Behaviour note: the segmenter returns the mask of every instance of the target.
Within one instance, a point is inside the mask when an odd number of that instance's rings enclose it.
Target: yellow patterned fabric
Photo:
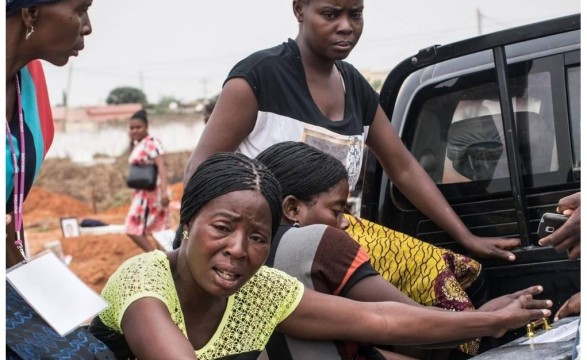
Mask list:
[[[199,360],[215,359],[237,354],[260,351],[264,348],[276,326],[293,312],[302,298],[304,287],[299,281],[281,271],[263,266],[238,292],[228,298],[225,312],[216,332],[205,346],[195,352]],[[154,297],[165,303],[174,322],[186,336],[185,322],[175,288],[167,256],[162,251],[153,251],[136,256],[126,261],[110,278],[102,292],[102,297],[111,305],[99,315],[104,325],[117,332],[122,333],[120,322],[125,311],[132,302],[145,297]]]
[[[474,306],[465,291],[477,278],[481,270],[481,264],[474,260],[446,249],[440,248],[407,235],[366,220],[347,215],[350,225],[346,232],[365,248],[369,255],[371,264],[382,276],[415,301],[423,305],[434,306],[455,311],[461,311],[474,310]],[[458,347],[469,355],[478,353],[479,341],[472,341]]]

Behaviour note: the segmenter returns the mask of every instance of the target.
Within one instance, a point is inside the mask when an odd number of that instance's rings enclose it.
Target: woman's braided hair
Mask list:
[[[141,121],[147,126],[149,125],[148,122],[147,112],[143,109],[136,111],[131,117],[130,120],[136,119]]]
[[[281,189],[278,182],[270,171],[260,162],[239,153],[227,152],[221,152],[213,155],[201,163],[186,185],[182,198],[179,224],[173,244],[175,250],[181,245],[183,226],[188,224],[207,203],[214,199],[231,192],[246,190],[251,190],[260,192],[268,202],[271,211],[272,223],[272,236],[274,236],[281,220]]]
[[[344,179],[348,180],[347,170],[341,162],[332,156],[307,144],[300,142],[286,141],[271,146],[259,154],[256,158],[272,172],[280,183],[282,190],[282,197],[292,195],[303,201],[310,202],[314,196],[327,191]]]

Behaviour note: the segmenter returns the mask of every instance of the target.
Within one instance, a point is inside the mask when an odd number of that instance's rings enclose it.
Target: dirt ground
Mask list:
[[[65,159],[46,159],[38,179],[24,203],[24,223],[27,246],[31,254],[37,254],[45,250],[45,244],[54,240],[60,240],[65,255],[71,255],[70,269],[94,290],[100,292],[109,277],[123,261],[143,251],[124,234],[85,235],[64,238],[60,226],[60,219],[64,217],[76,217],[80,223],[84,219],[95,219],[111,225],[123,225],[130,202],[130,190],[124,185],[127,168],[126,159],[121,157],[112,164],[102,164],[90,166],[82,166]],[[184,167],[190,152],[167,154],[166,158],[172,190],[171,223],[172,228],[176,228],[179,217],[179,204],[183,191],[181,180]]]

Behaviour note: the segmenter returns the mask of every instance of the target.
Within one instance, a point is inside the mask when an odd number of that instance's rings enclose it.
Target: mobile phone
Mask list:
[[[556,213],[544,213],[540,221],[538,229],[538,237],[541,238],[545,237],[551,234],[561,226],[568,220],[568,217],[564,215]]]

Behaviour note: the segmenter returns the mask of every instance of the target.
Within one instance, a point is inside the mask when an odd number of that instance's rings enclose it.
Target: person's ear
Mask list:
[[[21,9],[21,16],[23,20],[25,26],[27,30],[33,27],[38,17],[39,13],[39,9],[36,5],[31,7]]]
[[[303,20],[303,8],[304,6],[303,1],[299,0],[293,0],[292,5],[293,11],[298,23],[301,23]]]
[[[298,209],[299,201],[296,197],[292,195],[287,195],[283,200],[282,205],[283,215],[289,222],[294,223],[298,220],[299,214]]]

